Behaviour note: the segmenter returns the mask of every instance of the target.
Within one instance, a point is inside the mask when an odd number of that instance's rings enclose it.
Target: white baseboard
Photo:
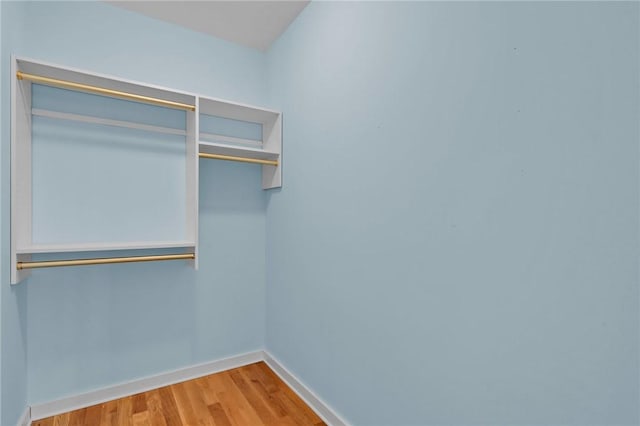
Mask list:
[[[30,426],[31,424],[31,412],[30,407],[27,407],[18,421],[17,426]]]
[[[79,409],[158,388],[258,362],[263,361],[315,412],[330,426],[348,426],[347,422],[340,417],[332,408],[323,401],[300,380],[291,373],[275,358],[266,351],[257,351],[217,360],[151,376],[52,401],[33,405],[25,411],[17,426],[29,426],[32,420],[38,420],[59,414]]]
[[[173,371],[162,373],[152,376],[64,398],[49,402],[31,405],[30,418],[35,421],[62,413],[87,407],[108,401],[128,396],[177,383],[265,360],[263,351],[256,351],[223,359],[187,367]]]
[[[269,367],[310,407],[317,413],[328,426],[348,426],[348,423],[337,414],[338,413],[322,400],[301,381],[291,373],[275,358],[267,352],[264,352],[264,360]]]

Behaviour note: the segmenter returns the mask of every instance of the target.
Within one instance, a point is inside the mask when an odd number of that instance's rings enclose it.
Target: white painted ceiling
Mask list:
[[[309,0],[265,1],[239,0],[215,1],[106,1],[110,4],[154,18],[175,24],[236,43],[265,51],[278,38],[309,2]]]

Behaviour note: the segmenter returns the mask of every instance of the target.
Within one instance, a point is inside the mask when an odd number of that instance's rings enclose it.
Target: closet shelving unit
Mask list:
[[[23,58],[12,57],[11,176],[11,283],[16,284],[25,279],[32,268],[168,260],[188,260],[197,270],[198,258],[198,206],[199,158],[239,161],[261,164],[263,168],[263,189],[281,187],[281,114],[278,112],[161,87]],[[184,199],[178,202],[184,203],[185,221],[181,238],[137,241],[61,243],[36,243],[33,238],[33,199],[32,138],[33,116],[101,125],[108,128],[121,127],[154,133],[184,136]],[[183,129],[125,121],[80,114],[32,108],[32,84],[37,84],[186,111]],[[199,119],[207,115],[262,125],[262,138],[249,140],[222,134],[199,132]],[[48,255],[55,260],[33,261],[31,255]],[[81,253],[80,259],[65,259],[65,253]],[[108,252],[110,257],[94,257],[99,252]],[[115,258],[112,253],[124,253]],[[154,205],[148,213],[153,214]]]
[[[281,122],[281,114],[275,111],[204,97],[199,97],[198,109],[202,121],[207,116],[219,117],[225,119],[258,124],[262,129],[262,139],[246,139],[217,134],[199,132],[199,150],[201,158],[209,158],[262,164],[262,188],[267,189],[281,187]]]

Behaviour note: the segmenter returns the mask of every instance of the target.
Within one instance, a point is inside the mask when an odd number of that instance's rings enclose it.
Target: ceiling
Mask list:
[[[110,4],[154,18],[179,25],[200,32],[246,46],[265,51],[278,38],[309,2],[309,0],[265,1],[237,0],[225,1],[106,1]]]

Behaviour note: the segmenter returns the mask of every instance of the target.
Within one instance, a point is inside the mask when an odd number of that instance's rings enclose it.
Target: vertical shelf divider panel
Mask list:
[[[199,114],[197,108],[199,100],[197,96],[195,99],[196,111],[187,111],[186,124],[186,155],[187,159],[186,176],[186,198],[187,211],[186,214],[186,224],[187,238],[195,244],[194,249],[195,257],[193,261],[193,266],[197,271],[199,262],[198,251],[199,209],[199,149],[198,145],[199,125]]]
[[[198,267],[198,127],[197,96],[193,94],[60,66],[12,56],[11,111],[11,284],[17,284],[29,275],[28,263],[34,254],[54,254],[59,257],[64,253],[83,253],[87,256],[94,252],[134,251],[145,254],[137,258],[150,257],[145,252],[161,249],[170,250],[184,258],[184,254],[194,254],[192,267]],[[113,98],[123,98],[130,101],[184,110],[186,121],[183,128],[185,153],[184,198],[176,202],[184,204],[185,221],[169,232],[171,239],[161,238],[157,240],[130,241],[64,242],[52,242],[34,241],[33,228],[33,217],[32,88],[33,83],[48,85],[65,89]],[[168,128],[169,132],[179,135],[181,130]],[[19,262],[27,262],[26,269],[19,269]],[[155,126],[137,126],[142,131]],[[87,117],[86,122],[96,121],[93,117]],[[136,129],[136,123],[131,122],[132,128]],[[78,118],[77,114],[66,114]],[[128,99],[123,93],[131,95]]]
[[[282,117],[278,112],[277,116],[270,117],[270,120],[263,124],[263,150],[271,152],[277,152],[279,155],[279,161],[277,166],[263,166],[263,173],[262,180],[264,189],[282,187]]]
[[[11,66],[12,77],[11,92],[12,101],[11,106],[11,230],[10,234],[11,264],[11,283],[16,284],[30,275],[30,270],[20,270],[16,268],[17,262],[31,261],[31,254],[27,253],[17,254],[18,246],[24,246],[32,242],[32,208],[31,185],[32,181],[31,164],[31,127],[32,123],[31,108],[31,83],[24,80],[19,80],[15,77],[18,70],[17,61],[12,57]]]

